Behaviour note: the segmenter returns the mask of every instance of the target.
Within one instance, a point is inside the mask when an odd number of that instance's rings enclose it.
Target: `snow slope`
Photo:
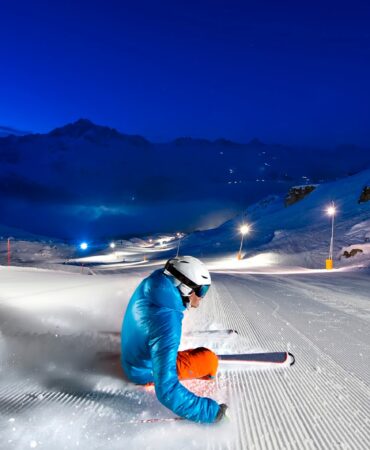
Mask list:
[[[15,239],[12,237],[10,241],[10,261],[12,266],[31,266],[47,268],[56,268],[60,270],[61,263],[67,260],[72,256],[76,254],[76,249],[72,246],[58,241],[34,237],[32,234],[28,240],[25,233],[24,237]],[[0,240],[0,264],[8,265],[8,238],[3,236]],[[65,266],[62,270],[73,270],[71,267]],[[9,234],[4,235],[9,237]]]
[[[236,255],[240,245],[240,237],[239,228],[245,222],[251,224],[251,232],[245,237],[243,250],[246,258],[264,254],[270,255],[269,259],[280,265],[298,265],[311,268],[322,268],[328,255],[331,229],[330,219],[326,213],[326,209],[333,200],[337,209],[335,221],[334,256],[336,266],[340,267],[347,264],[353,264],[353,258],[346,260],[340,257],[345,247],[356,244],[361,245],[369,240],[370,226],[370,202],[358,204],[358,200],[364,185],[370,185],[370,168],[356,175],[321,185],[304,199],[289,207],[284,206],[282,197],[272,196],[246,209],[245,213],[215,229],[196,233],[188,236],[181,247],[191,253],[202,254],[225,254]],[[362,256],[357,256],[355,260],[360,261]]]
[[[157,402],[154,391],[133,385],[125,380],[119,365],[119,331],[124,310],[130,295],[141,278],[151,271],[151,267],[137,268],[114,275],[67,274],[44,270],[2,267],[0,271],[1,370],[0,375],[0,436],[7,449],[42,448],[64,449],[77,448],[89,449],[108,448],[185,449],[191,448],[228,449],[279,449],[283,448],[320,449],[337,448],[366,449],[370,438],[369,425],[369,338],[370,304],[368,294],[370,272],[334,272],[276,275],[273,270],[264,275],[255,270],[254,274],[213,274],[213,287],[199,309],[188,312],[184,322],[183,348],[205,345],[220,353],[288,349],[296,355],[297,363],[292,368],[277,370],[247,370],[233,369],[220,371],[215,382],[198,381],[186,382],[187,386],[195,392],[229,403],[233,421],[218,426],[208,427],[187,422],[139,423],[145,418],[167,419],[174,416]],[[189,330],[235,328],[240,335],[220,340],[214,335],[190,337]]]

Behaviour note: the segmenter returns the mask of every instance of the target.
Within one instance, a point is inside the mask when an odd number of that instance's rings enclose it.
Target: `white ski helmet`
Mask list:
[[[166,262],[164,273],[168,275],[172,275],[175,279],[176,285],[180,291],[181,295],[187,297],[194,291],[198,297],[204,297],[208,290],[211,284],[211,279],[210,274],[206,266],[198,259],[191,256],[185,256],[181,257],[176,257],[169,260]]]

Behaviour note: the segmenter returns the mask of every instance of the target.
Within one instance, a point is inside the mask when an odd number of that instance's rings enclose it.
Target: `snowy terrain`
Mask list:
[[[285,194],[292,185],[319,183],[352,174],[370,166],[370,149],[351,146],[344,146],[333,149],[311,149],[264,143],[256,139],[244,144],[221,139],[214,141],[203,139],[180,138],[168,143],[153,143],[140,136],[127,135],[105,126],[96,125],[85,118],[43,134],[0,137],[0,208],[2,219],[19,227],[27,226],[36,233],[74,239],[77,233],[91,233],[97,236],[148,233],[172,230],[206,229],[217,226],[238,213],[242,208],[270,194]],[[189,184],[189,173],[195,175]]]
[[[207,346],[219,353],[234,353],[289,350],[296,355],[296,365],[283,369],[221,369],[215,382],[199,381],[185,382],[189,388],[200,395],[207,395],[230,406],[232,421],[215,426],[206,426],[183,421],[165,421],[174,415],[158,403],[153,391],[127,382],[120,368],[119,359],[121,321],[129,298],[139,281],[177,251],[178,239],[152,246],[143,241],[126,242],[114,250],[82,258],[71,248],[45,243],[16,241],[20,249],[11,266],[6,266],[5,240],[0,242],[4,266],[0,266],[0,432],[2,447],[8,449],[42,448],[47,449],[98,448],[171,449],[367,449],[370,438],[370,296],[370,202],[357,204],[361,187],[370,181],[368,171],[345,179],[322,185],[303,200],[285,209],[279,197],[255,205],[247,210],[244,219],[252,224],[253,231],[245,242],[245,258],[239,262],[236,258],[240,237],[237,230],[242,218],[237,218],[214,230],[191,235],[180,242],[180,252],[201,255],[212,271],[213,286],[199,309],[186,312],[182,348]],[[325,213],[327,203],[334,200],[338,207],[335,230],[334,271],[323,270],[330,240],[330,223]],[[194,334],[190,332],[216,329],[236,329],[238,334],[220,338],[215,334]],[[363,252],[346,259],[342,254],[354,248],[361,248]],[[43,247],[51,253],[34,257]],[[161,419],[160,423],[142,423],[146,419]]]
[[[245,222],[251,224],[251,231],[245,238],[243,250],[246,257],[258,255],[259,259],[263,259],[261,254],[267,254],[271,264],[290,264],[313,268],[322,267],[328,255],[330,236],[330,219],[325,211],[332,201],[336,205],[334,251],[335,266],[343,266],[356,260],[361,264],[361,255],[346,261],[342,256],[347,247],[354,244],[362,248],[370,239],[370,202],[358,203],[363,186],[370,185],[370,168],[353,176],[320,185],[304,199],[288,207],[284,207],[283,198],[279,196],[271,196],[248,208],[243,215],[236,218],[213,230],[191,234],[185,239],[183,244],[194,253],[200,254],[204,252],[216,254],[226,254],[232,250],[234,255],[239,251],[240,239],[239,227]]]

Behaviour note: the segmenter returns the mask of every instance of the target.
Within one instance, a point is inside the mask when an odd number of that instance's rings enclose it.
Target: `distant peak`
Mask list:
[[[56,136],[67,135],[73,137],[80,137],[90,130],[96,128],[100,128],[100,127],[87,119],[82,118],[78,120],[61,127],[56,128],[48,134],[52,136]],[[106,127],[101,127],[102,129]]]
[[[71,124],[75,126],[86,127],[92,127],[97,126],[99,125],[95,125],[91,120],[83,118],[80,118],[75,122]]]
[[[88,119],[82,118],[76,121],[55,129],[48,133],[49,136],[59,136],[61,137],[66,136],[71,137],[76,139],[83,138],[93,143],[99,144],[110,139],[119,139],[128,142],[132,145],[137,146],[149,145],[149,141],[142,137],[137,135],[128,135],[120,133],[114,128],[106,126],[97,125]]]

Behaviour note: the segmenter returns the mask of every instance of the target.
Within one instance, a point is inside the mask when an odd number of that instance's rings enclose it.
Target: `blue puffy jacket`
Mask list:
[[[130,380],[139,384],[144,384],[154,381],[156,394],[160,402],[179,416],[198,422],[211,423],[215,421],[220,406],[213,399],[196,396],[179,383],[176,366],[177,354],[181,336],[183,313],[185,309],[180,293],[173,283],[172,277],[165,275],[162,269],[154,272],[147,278],[142,281],[135,291],[128,305],[122,326],[121,341],[121,359],[123,370]]]

